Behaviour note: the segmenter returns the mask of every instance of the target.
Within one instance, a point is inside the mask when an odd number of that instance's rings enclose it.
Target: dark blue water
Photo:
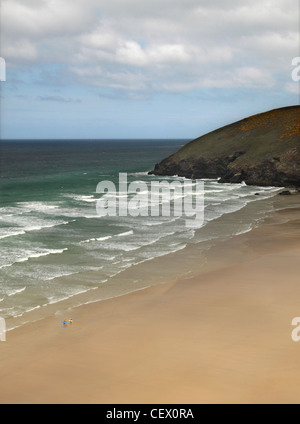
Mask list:
[[[46,195],[48,200],[59,199],[63,192],[86,192],[95,188],[101,176],[115,177],[120,172],[135,173],[153,169],[156,163],[178,150],[188,140],[143,140],[139,141],[121,140],[95,140],[73,141],[2,141],[0,145],[1,185],[0,200],[2,206],[10,205],[16,202],[45,200]]]

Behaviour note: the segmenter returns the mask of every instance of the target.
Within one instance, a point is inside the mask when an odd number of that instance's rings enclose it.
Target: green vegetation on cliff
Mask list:
[[[300,106],[292,106],[274,110],[250,117],[212,132],[193,141],[182,148],[176,153],[159,163],[151,173],[155,175],[176,175],[199,179],[204,178],[221,178],[219,182],[239,183],[243,181],[250,185],[271,186],[287,186],[300,187]]]

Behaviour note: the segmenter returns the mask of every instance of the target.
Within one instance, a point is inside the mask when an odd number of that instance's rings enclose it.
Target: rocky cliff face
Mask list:
[[[239,183],[244,181],[249,185],[289,187],[300,187],[300,105],[274,110],[265,113],[253,116],[225,127],[203,136],[186,145],[176,153],[155,166],[151,174],[165,176],[177,175],[195,179],[208,178],[220,178],[220,183]]]

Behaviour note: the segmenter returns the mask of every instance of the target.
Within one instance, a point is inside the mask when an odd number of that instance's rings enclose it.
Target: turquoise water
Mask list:
[[[0,230],[0,315],[5,318],[22,317],[28,312],[95,289],[104,284],[109,285],[112,278],[135,265],[183,249],[191,242],[200,242],[214,235],[212,229],[208,235],[206,224],[243,208],[249,203],[259,200],[255,193],[260,192],[259,199],[271,197],[279,189],[269,188],[248,187],[243,184],[234,185],[226,184],[220,185],[217,180],[205,180],[205,224],[203,228],[195,229],[187,228],[182,217],[145,216],[133,217],[98,217],[96,210],[96,200],[100,197],[96,192],[97,183],[106,179],[117,184],[120,172],[128,173],[128,182],[141,180],[148,185],[160,179],[146,174],[156,163],[179,149],[188,140],[143,140],[135,141],[106,140],[95,141],[80,141],[10,141],[1,143]],[[236,225],[236,233],[247,231],[248,227]],[[185,179],[175,177],[162,179],[168,181],[181,181]],[[195,185],[195,180],[189,183]]]

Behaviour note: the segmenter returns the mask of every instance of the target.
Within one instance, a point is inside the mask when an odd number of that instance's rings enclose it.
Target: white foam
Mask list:
[[[81,241],[80,243],[90,243],[98,241],[104,241],[108,240],[112,238],[112,236],[104,236],[106,237],[93,238]]]
[[[40,230],[48,228],[52,228],[63,225],[67,225],[72,222],[74,222],[74,219],[73,221],[63,222],[65,221],[58,222],[51,224],[40,225],[27,227],[25,229],[26,232],[36,231],[40,231]]]
[[[20,278],[20,282],[15,280],[8,294],[2,292],[1,297],[5,294],[4,301],[0,306],[6,305],[8,295],[11,303],[15,300],[16,304],[24,297],[31,294],[31,289],[19,298],[17,294],[25,291],[26,287],[13,291],[17,284],[21,287],[27,283],[27,278],[31,283],[30,276],[34,276],[32,283],[36,292],[44,289],[43,294],[47,300],[45,305],[57,303],[77,295],[96,288],[110,277],[116,275],[135,264],[145,262],[185,248],[194,236],[194,232],[186,228],[184,216],[175,218],[171,211],[171,217],[121,217],[112,218],[104,217],[100,227],[111,229],[119,234],[105,236],[106,231],[96,227],[96,222],[84,222],[82,229],[78,225],[70,235],[70,241],[66,242],[66,246],[75,242],[87,263],[83,268],[78,264],[72,266],[71,259],[61,267],[57,263],[53,267],[54,261],[42,268],[37,260],[37,266],[26,266],[23,280],[23,266],[15,270],[16,278]],[[25,234],[25,231],[34,231],[59,225],[67,225],[72,217],[90,219],[99,218],[95,211],[93,203],[97,200],[96,195],[65,195],[80,203],[69,209],[60,207],[56,205],[39,202],[18,203],[18,207],[6,209],[6,219],[10,219],[17,226],[11,225],[11,228],[4,228],[0,239]],[[221,185],[215,180],[207,180],[205,194],[207,194],[206,203],[209,207],[205,216],[207,222],[212,221],[226,213],[241,209],[249,202],[270,197],[280,189],[271,187],[262,188],[247,187],[243,184],[233,185],[229,184]],[[29,237],[23,237],[24,244],[17,250],[19,239],[11,240],[15,244],[10,251],[5,249],[6,262],[14,262],[8,265],[2,265],[2,268],[11,266],[15,263],[25,263],[31,259],[62,253],[69,249],[52,249],[46,250],[44,245],[32,247]],[[96,269],[101,270],[97,287],[89,288],[75,286],[80,276],[70,283],[58,280],[52,283],[47,282],[57,278],[70,276],[85,272],[95,271],[95,264],[104,265]],[[248,227],[239,225],[236,230],[239,235],[252,229]],[[179,176],[177,180],[186,181],[192,187],[195,183],[191,180]],[[17,314],[22,313],[22,308],[16,305],[13,310]],[[152,179],[147,180],[148,188],[153,179],[164,179],[154,176],[148,176]],[[26,312],[31,311],[41,307],[32,305]],[[42,278],[44,283],[39,288],[38,281]],[[139,173],[141,177],[149,175],[145,172]],[[117,197],[128,197],[120,192]],[[87,234],[84,228],[88,225],[89,229]],[[253,196],[258,191],[262,196]],[[163,178],[172,181],[172,177]],[[40,215],[45,212],[50,216]],[[82,253],[83,247],[86,252]],[[91,228],[96,230],[91,232]]]
[[[22,208],[23,209],[27,212],[33,212],[37,211],[42,212],[47,212],[51,210],[57,209],[61,206],[47,203],[48,202],[17,202],[16,204],[17,206]]]
[[[93,196],[95,195],[79,195],[69,194],[65,194],[64,197],[71,198],[74,200],[82,202],[86,202],[90,203],[95,202],[98,200]]]
[[[0,240],[1,239],[23,235],[29,232],[38,231],[45,229],[53,228],[59,226],[63,225],[67,225],[76,220],[67,221],[43,219],[39,217],[35,216],[28,216],[16,214],[9,219],[9,223],[10,227],[3,230],[7,233],[0,236]]]
[[[123,237],[131,235],[135,234],[134,233],[134,231],[132,230],[130,231],[118,234],[117,236],[119,237]]]
[[[35,310],[37,310],[41,308],[41,306],[35,306],[37,307],[33,307],[26,310],[25,313],[27,313],[31,312]]]
[[[102,217],[98,215],[90,215],[78,214],[76,215],[78,218],[91,219],[99,219]]]
[[[22,230],[22,231],[10,233],[0,236],[0,239],[4,239],[6,238],[13,237],[26,234],[26,232]]]
[[[150,171],[142,172],[131,173],[127,174],[130,176],[139,177],[153,177],[153,175],[149,175],[149,172],[152,170],[148,170]]]
[[[32,253],[28,256],[20,259],[18,259],[13,262],[9,264],[5,264],[1,266],[0,265],[0,269],[1,269],[13,266],[14,264],[26,262],[32,259],[34,259],[47,256],[56,254],[60,254],[68,250],[68,248],[63,248],[65,249],[53,249],[42,252],[36,253]]]
[[[63,248],[65,249],[57,249],[47,250],[49,251],[33,254],[25,258],[18,261],[19,262],[25,262],[31,259],[39,258],[42,257],[56,254],[60,254],[66,251],[68,251],[68,248]]]
[[[101,196],[101,199],[106,198],[126,198],[130,197],[130,194],[132,193],[122,194],[119,193],[117,194],[108,193]]]
[[[108,236],[104,237],[96,238],[97,241],[104,241],[108,240],[112,238],[112,236]]]
[[[7,296],[10,297],[14,296],[25,291],[26,289],[26,287],[22,287],[24,288],[14,290],[10,292],[7,293]]]
[[[90,243],[96,241],[96,238],[92,238],[90,239],[84,240],[79,243]]]
[[[238,231],[240,232],[235,233],[236,236],[240,235],[245,234],[252,231],[253,230],[253,226],[251,225],[246,229]]]
[[[150,227],[155,226],[159,226],[167,223],[165,222],[167,221],[162,221],[158,222],[152,222],[151,224],[151,222],[143,224],[144,225]]]

